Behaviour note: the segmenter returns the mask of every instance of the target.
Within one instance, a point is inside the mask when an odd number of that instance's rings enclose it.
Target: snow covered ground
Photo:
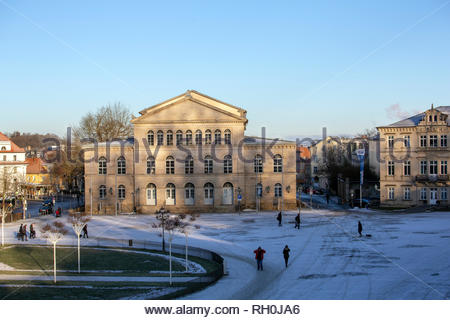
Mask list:
[[[445,299],[450,297],[450,212],[417,213],[413,214],[385,213],[368,210],[354,210],[343,212],[317,210],[303,213],[301,230],[294,229],[295,212],[284,213],[283,227],[278,227],[275,212],[232,214],[204,214],[195,222],[201,228],[193,230],[189,239],[190,245],[215,251],[224,257],[229,274],[212,286],[184,298],[187,299]],[[93,218],[88,224],[90,237],[101,237],[160,241],[159,230],[150,226],[156,219],[152,216],[123,216],[117,217],[102,216]],[[257,271],[253,252],[260,245],[267,251],[264,261],[264,271]],[[14,223],[5,228],[8,242],[18,243],[13,237],[20,224]],[[286,244],[291,248],[291,255],[288,268],[284,266],[282,251]],[[357,220],[363,223],[363,234],[371,234],[371,237],[359,237],[357,233]],[[51,216],[26,221],[41,224],[44,220],[54,220]],[[75,235],[70,235],[62,243],[74,245]],[[184,244],[184,235],[179,235],[174,238],[175,243]],[[30,243],[42,243],[38,238]]]

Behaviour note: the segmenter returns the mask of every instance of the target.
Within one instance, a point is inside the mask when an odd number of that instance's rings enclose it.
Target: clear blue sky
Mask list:
[[[0,131],[50,132],[63,134],[68,125],[77,123],[82,115],[107,103],[122,102],[136,115],[139,110],[181,93],[188,89],[194,89],[246,109],[249,120],[247,134],[259,134],[260,126],[267,126],[267,134],[274,137],[320,135],[322,126],[327,126],[330,134],[352,134],[374,126],[388,124],[397,120],[387,115],[386,108],[396,104],[404,113],[412,113],[429,107],[432,102],[436,105],[450,105],[450,3],[446,1],[248,1],[75,1],[24,1],[0,0]]]

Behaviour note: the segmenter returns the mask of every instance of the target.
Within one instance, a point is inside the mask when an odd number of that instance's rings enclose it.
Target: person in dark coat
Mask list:
[[[35,232],[33,224],[30,224],[30,239],[35,239],[36,237],[36,232]]]
[[[87,224],[85,224],[82,230],[83,232],[83,238],[89,238],[88,235]]]
[[[283,225],[282,224],[282,215],[281,211],[280,211],[277,216],[277,219],[279,223],[279,226]]]
[[[24,240],[23,231],[23,224],[21,224],[19,228],[18,235],[18,239],[23,241]]]
[[[27,225],[25,225],[27,224],[23,225],[22,232],[23,232],[23,236],[25,239],[25,241],[28,241],[27,232]]]
[[[288,246],[289,245],[286,245],[283,251],[284,261],[285,259],[285,265],[287,269],[288,266],[288,261],[290,254],[290,250]]]
[[[265,250],[260,247],[257,248],[259,249],[254,250],[255,256],[256,261],[257,259],[257,269],[263,271],[263,261],[264,255],[266,252]]]
[[[360,238],[362,236],[362,232],[363,228],[361,223],[362,222],[358,221],[358,231]]]
[[[294,228],[295,228],[299,229],[300,227],[300,213],[298,213],[295,218],[295,224]]]

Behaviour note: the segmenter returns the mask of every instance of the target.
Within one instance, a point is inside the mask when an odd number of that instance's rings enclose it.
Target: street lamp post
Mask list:
[[[157,219],[161,221],[162,231],[162,251],[165,252],[165,224],[166,220],[170,217],[170,212],[164,209],[166,208],[162,207],[161,207],[159,211],[156,212]]]
[[[241,189],[239,186],[237,189],[238,195],[237,200],[238,198],[238,211],[240,215],[241,212],[241,199],[242,201]]]

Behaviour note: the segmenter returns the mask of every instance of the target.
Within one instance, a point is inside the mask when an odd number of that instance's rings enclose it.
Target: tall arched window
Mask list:
[[[195,201],[195,188],[193,184],[191,183],[187,183],[185,186],[185,205],[194,205]]]
[[[206,183],[204,186],[204,204],[207,205],[213,205],[214,201],[214,185],[211,183]]]
[[[187,130],[186,133],[186,145],[192,145],[192,132],[191,130]]]
[[[151,129],[149,132],[148,130],[147,137],[147,141],[149,145],[154,145],[154,133]]]
[[[222,203],[225,205],[232,205],[233,203],[233,185],[230,183],[228,182],[224,184],[223,189],[223,194]]]
[[[126,194],[126,190],[124,185],[119,185],[118,190],[118,199],[122,200],[125,199]]]
[[[224,173],[228,174],[231,173],[232,173],[232,159],[231,155],[228,155],[224,157]]]
[[[146,191],[146,204],[149,205],[156,205],[156,187],[153,183],[149,183],[147,186]]]
[[[166,134],[166,141],[167,145],[173,145],[173,132],[170,130],[168,130]]]
[[[164,134],[162,130],[159,130],[157,133],[157,145],[163,145],[163,142]]]
[[[101,157],[100,159],[99,157],[98,167],[98,171],[99,175],[106,175],[107,173],[107,161],[105,157]]]
[[[106,198],[106,186],[104,185],[100,185],[99,188],[99,199],[102,200]]]
[[[183,135],[181,130],[178,130],[176,133],[176,145],[181,145],[182,143]]]
[[[147,174],[155,174],[155,158],[153,156],[149,156],[147,159]]]
[[[263,160],[261,156],[262,155],[256,155],[254,159],[254,172],[257,173],[262,173],[263,171]]]
[[[221,132],[218,128],[216,131],[215,129],[214,138],[214,144],[221,144]]]
[[[175,165],[174,158],[171,156],[170,156],[166,158],[166,174],[174,174],[175,169]]]
[[[224,133],[224,140],[225,144],[231,144],[231,131],[228,129],[226,129]]]
[[[202,132],[201,130],[197,130],[195,134],[195,141],[196,145],[201,145],[202,143]]]
[[[274,189],[274,193],[275,197],[282,197],[282,185],[280,183],[276,183]]]
[[[171,183],[168,183],[166,186],[166,205],[175,205],[175,196],[176,192],[175,185]]]
[[[185,174],[193,174],[194,172],[194,160],[192,156],[188,156],[185,160]]]
[[[125,175],[126,173],[126,161],[124,157],[122,156],[118,158],[117,163],[117,174],[120,175]]]
[[[1,151],[6,151],[6,147],[3,146],[1,149]]]
[[[206,156],[204,162],[204,172],[207,174],[213,173],[213,160],[211,156]]]
[[[279,172],[278,173],[283,171],[283,168],[282,159],[281,155],[278,154],[274,156],[274,171],[275,173]]]
[[[205,144],[211,144],[212,138],[212,134],[211,129],[210,131],[209,129],[205,131]]]

